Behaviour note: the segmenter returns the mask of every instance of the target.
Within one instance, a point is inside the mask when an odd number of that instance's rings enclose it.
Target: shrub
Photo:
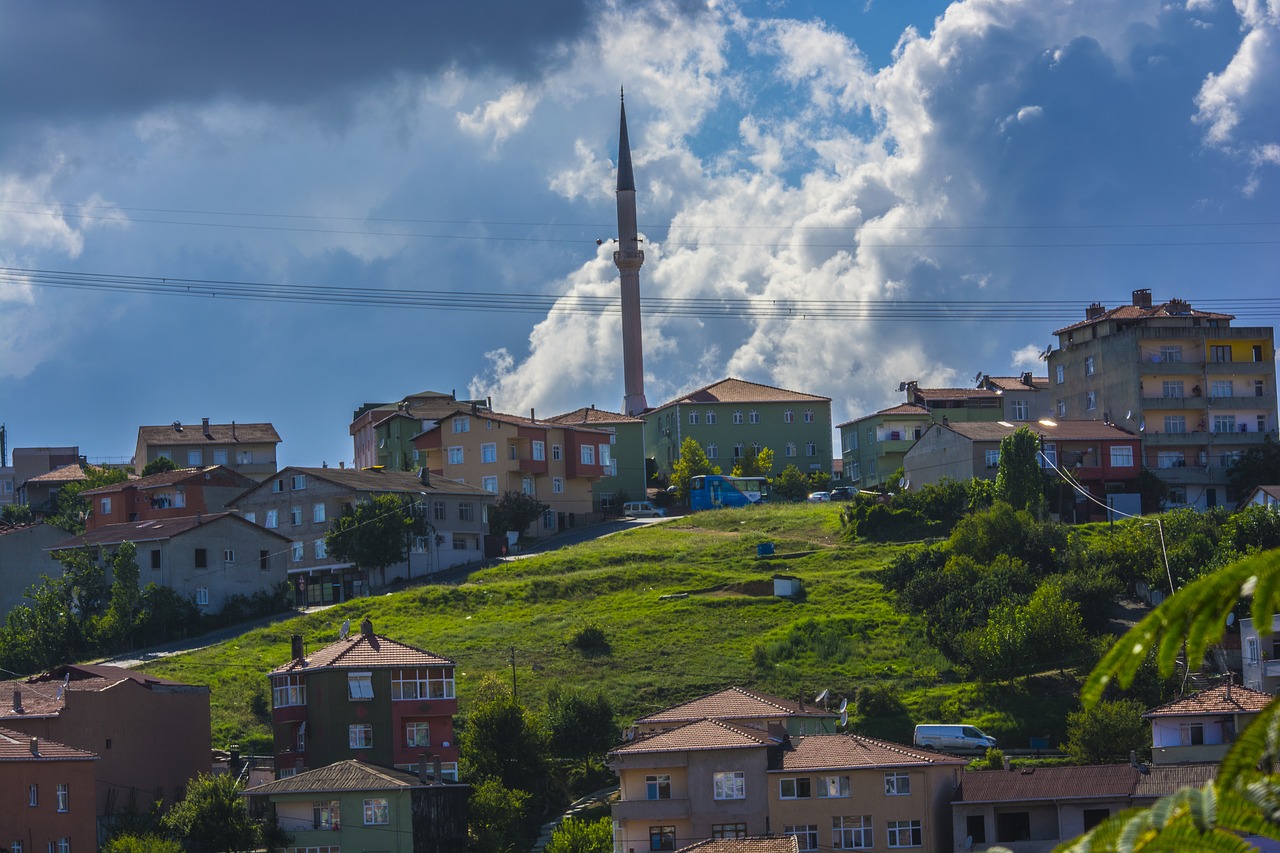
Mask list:
[[[584,654],[591,655],[598,655],[610,653],[611,647],[603,629],[598,623],[590,622],[578,628],[571,637],[570,644]]]

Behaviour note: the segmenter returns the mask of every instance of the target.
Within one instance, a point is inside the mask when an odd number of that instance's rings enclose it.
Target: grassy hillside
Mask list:
[[[290,634],[301,633],[313,651],[335,640],[342,620],[370,617],[377,632],[457,660],[458,695],[464,712],[470,694],[489,672],[510,680],[512,651],[520,700],[539,708],[550,685],[606,690],[625,721],[693,696],[732,685],[751,686],[786,697],[810,699],[823,688],[852,701],[861,686],[888,687],[875,718],[857,722],[862,731],[907,740],[913,721],[972,721],[1012,746],[1024,745],[1031,734],[1063,738],[1063,718],[1074,706],[1074,678],[1049,676],[989,687],[959,682],[945,659],[928,645],[916,620],[897,611],[876,576],[902,545],[847,545],[838,536],[839,505],[778,505],[703,513],[611,536],[592,543],[479,571],[462,586],[426,586],[353,602],[250,632],[230,642],[149,666],[156,674],[213,687],[214,746],[235,742],[258,750],[270,741],[267,671],[288,660]],[[797,602],[773,597],[771,578],[776,572],[802,577],[806,594]],[[584,655],[569,640],[587,624],[601,628],[608,648]],[[774,542],[775,557],[757,560],[757,544]]]

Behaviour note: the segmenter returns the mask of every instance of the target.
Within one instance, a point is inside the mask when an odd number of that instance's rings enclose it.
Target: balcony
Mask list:
[[[612,807],[612,817],[615,821],[638,820],[648,820],[652,821],[689,819],[691,815],[690,799],[686,798],[623,800],[615,802]]]
[[[1202,410],[1207,408],[1207,398],[1203,396],[1192,395],[1181,397],[1143,396],[1142,403],[1145,410]]]
[[[531,458],[519,458],[511,461],[512,470],[522,473],[539,474],[546,474],[548,470],[547,460],[535,460]]]
[[[907,439],[890,439],[877,442],[875,446],[877,456],[881,457],[891,454],[902,454],[906,452],[916,443],[914,438]]]
[[[1262,661],[1262,673],[1264,677],[1280,677],[1280,660],[1271,660],[1267,659]]]

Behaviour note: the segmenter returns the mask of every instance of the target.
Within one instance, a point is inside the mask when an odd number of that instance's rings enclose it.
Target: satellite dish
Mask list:
[[[898,484],[899,488],[904,488],[907,481],[905,477],[904,477],[899,480]]]
[[[1233,612],[1229,612],[1226,618],[1226,624],[1228,627],[1232,627],[1236,620],[1236,614]]]
[[[1126,414],[1126,419],[1129,420],[1133,420],[1133,414],[1132,410],[1128,410]]]
[[[973,835],[968,835],[964,843],[963,849],[967,851],[972,849],[974,841],[973,840]]]
[[[350,620],[348,617],[341,626],[339,640],[344,639],[349,635],[351,625]]]
[[[1145,431],[1145,418],[1143,418],[1140,422],[1139,427],[1139,431],[1141,432]]]
[[[1051,343],[1041,352],[1039,356],[1040,360],[1046,360],[1052,351],[1053,347]]]
[[[973,382],[980,385],[983,377],[983,373],[979,370],[975,375]]]
[[[838,713],[844,714],[847,712],[848,702],[847,698],[842,700],[838,709]]]
[[[824,689],[814,698],[814,704],[822,704],[828,699],[829,695],[829,689]]]

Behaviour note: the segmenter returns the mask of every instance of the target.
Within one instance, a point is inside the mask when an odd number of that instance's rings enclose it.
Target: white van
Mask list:
[[[655,507],[647,501],[624,502],[623,513],[626,516],[638,518],[654,518],[666,516],[665,510]]]
[[[915,726],[913,742],[916,746],[936,750],[985,750],[996,746],[996,739],[985,734],[975,727],[961,724],[923,724]]]

